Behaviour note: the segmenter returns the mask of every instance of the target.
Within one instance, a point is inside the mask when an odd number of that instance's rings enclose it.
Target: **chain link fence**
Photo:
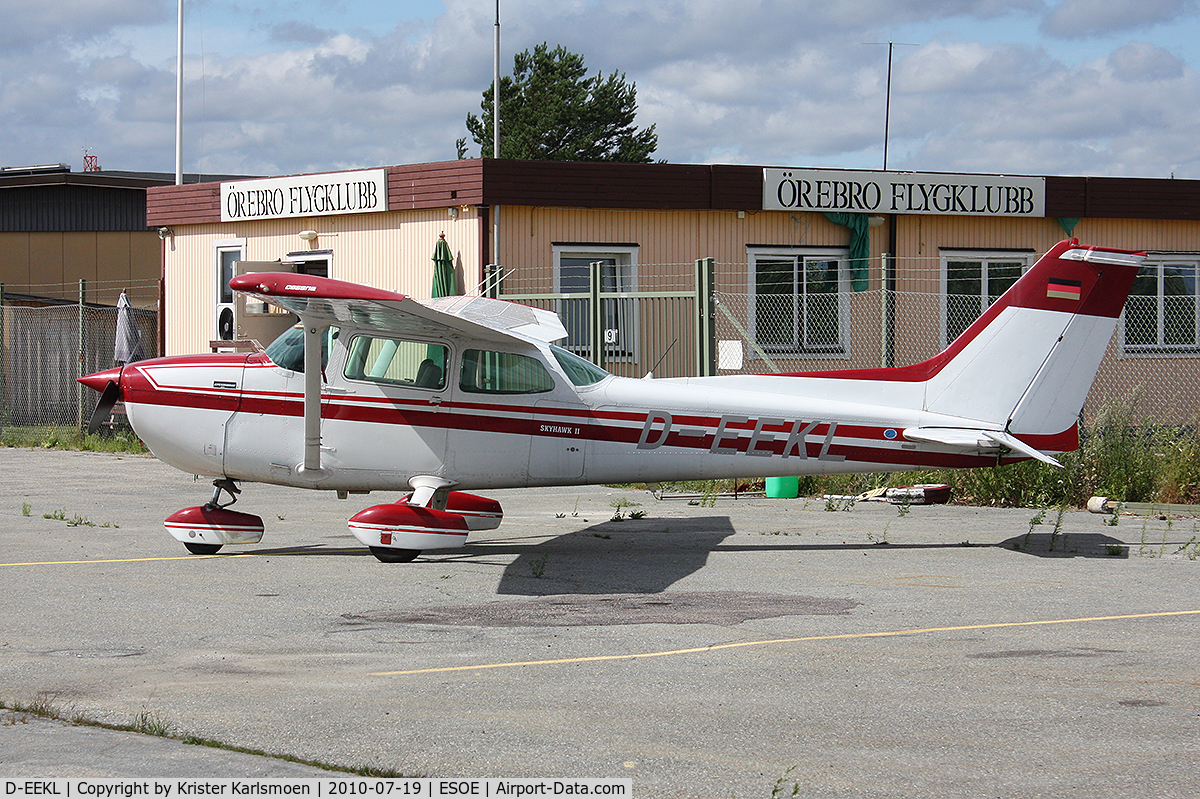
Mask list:
[[[715,342],[717,374],[819,371],[908,365],[933,357],[976,318],[1038,257],[1031,253],[1023,261],[923,258],[870,262],[866,275],[855,275],[845,262],[825,257],[767,255],[742,263],[715,264],[710,317],[705,321],[697,264],[625,264],[614,258],[594,268],[598,311],[594,312],[587,270],[577,266],[556,278],[552,264],[493,273],[489,294],[559,312],[570,335],[562,344],[590,359],[593,338],[604,341],[600,362],[612,372],[638,378],[651,371],[658,377],[697,375],[697,347],[706,340]],[[1093,418],[1117,405],[1131,421],[1179,425],[1200,423],[1200,321],[1196,268],[1164,263],[1144,268],[1108,347],[1085,406],[1085,417]],[[97,397],[75,378],[114,366],[117,307],[17,295],[5,290],[3,305],[2,403],[0,421],[6,430],[16,427],[79,427],[87,422]],[[129,287],[143,358],[157,357],[157,285]],[[854,291],[855,277],[866,277],[866,290]],[[62,286],[57,296],[68,296],[73,286]]]
[[[773,253],[753,254],[745,263],[715,263],[712,291],[713,305],[706,323],[697,313],[702,309],[697,264],[624,264],[614,258],[603,263],[597,282],[598,315],[591,311],[588,282],[575,266],[559,267],[559,276],[551,264],[504,270],[496,296],[558,311],[570,334],[564,345],[591,359],[590,337],[606,336],[602,365],[615,373],[639,377],[652,370],[659,377],[697,375],[696,347],[707,340],[713,342],[716,374],[799,372],[905,366],[933,357],[955,339],[1037,260],[1039,253],[882,259],[856,265],[828,256]],[[1135,423],[1192,424],[1200,421],[1200,314],[1198,310],[1197,267],[1154,263],[1143,268],[1101,364],[1083,411],[1090,420],[1116,406]]]
[[[56,428],[81,428],[88,422],[98,397],[96,393],[78,383],[75,378],[117,366],[115,355],[118,323],[118,307],[68,301],[6,292],[0,310],[2,316],[3,350],[0,360],[0,420],[6,441],[17,437],[14,431]],[[127,311],[137,344],[136,359],[157,357],[157,310],[132,306]],[[150,302],[157,306],[157,291],[154,287]],[[145,301],[145,296],[134,295],[131,289],[131,299]]]
[[[1020,268],[1037,260],[1032,253],[1026,263],[900,259],[894,265],[878,260],[869,265],[869,290],[852,291],[844,262],[836,278],[827,262],[779,259],[753,264],[717,264],[715,334],[722,357],[719,374],[815,371],[900,366],[918,363],[938,353],[963,331],[1020,276]],[[1169,424],[1192,424],[1200,421],[1200,324],[1195,276],[1151,265],[1142,271],[1107,348],[1084,408],[1085,418],[1094,418],[1116,405],[1132,420]]]

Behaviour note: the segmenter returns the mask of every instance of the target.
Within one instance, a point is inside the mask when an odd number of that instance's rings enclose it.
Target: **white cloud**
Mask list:
[[[889,167],[1004,172],[1176,175],[1200,178],[1195,130],[1200,129],[1197,44],[1163,26],[1194,14],[1193,0],[1149,0],[1136,6],[1102,0],[1067,0],[1049,8],[1038,0],[1013,3],[996,0],[830,0],[821,4],[779,0],[660,0],[504,0],[502,24],[503,72],[510,73],[513,53],[546,41],[584,55],[590,72],[622,72],[638,86],[639,125],[657,124],[660,158],[676,161],[877,168],[884,125],[886,50],[875,43],[906,38],[923,44],[895,50]],[[448,159],[492,76],[493,3],[446,0],[444,13],[418,18],[379,0],[277,0],[273,3],[206,6],[195,16],[186,48],[185,169],[265,174]],[[83,145],[91,145],[106,168],[170,170],[174,159],[174,4],[163,0],[69,0],[68,14],[1,0],[10,19],[0,38],[0,127],[6,163],[79,161]],[[1105,35],[1104,45],[1060,38]],[[1115,33],[1137,28],[1138,39]]]
[[[1150,26],[1170,23],[1196,12],[1196,0],[1140,0],[1133,2],[1126,0],[1064,0],[1044,18],[1041,29],[1048,34],[1065,38],[1074,38],[1112,34],[1141,29]]]

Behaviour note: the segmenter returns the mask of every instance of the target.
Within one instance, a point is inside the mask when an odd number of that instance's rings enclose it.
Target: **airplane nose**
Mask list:
[[[108,418],[117,402],[122,399],[121,380],[123,367],[119,367],[77,378],[77,381],[101,393],[101,395],[89,421],[87,432],[94,435],[100,428],[102,423]]]
[[[120,386],[120,380],[122,367],[116,367],[111,369],[89,375],[76,378],[78,382],[98,392],[103,392],[110,381]]]

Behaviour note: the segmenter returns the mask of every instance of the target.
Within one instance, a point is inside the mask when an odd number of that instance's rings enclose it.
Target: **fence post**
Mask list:
[[[78,293],[78,322],[77,327],[78,339],[78,377],[84,376],[85,326],[85,319],[84,314],[86,298],[86,279],[80,279]],[[84,417],[82,384],[77,382],[75,386],[77,415],[76,428],[82,430]]]
[[[500,293],[501,267],[497,264],[488,264],[484,266],[483,277],[483,296],[489,297],[495,299],[499,297]]]
[[[8,397],[5,377],[9,351],[9,341],[7,328],[5,324],[4,303],[4,284],[0,281],[0,439],[2,439],[4,425],[8,417]]]
[[[708,376],[716,374],[716,339],[714,306],[715,264],[714,257],[695,260],[696,278],[695,284],[696,296],[696,339],[697,343],[696,370],[697,376]]]
[[[895,367],[895,315],[896,289],[894,256],[889,253],[882,253],[881,261],[881,368]]]
[[[602,281],[602,273],[603,263],[599,261],[589,263],[589,298],[588,321],[589,339],[591,354],[591,361],[603,369],[605,345],[603,318],[601,303]]]

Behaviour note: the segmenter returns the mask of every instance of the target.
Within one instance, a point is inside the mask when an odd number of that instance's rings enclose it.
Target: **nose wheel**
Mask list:
[[[197,555],[215,555],[227,544],[247,544],[260,542],[264,528],[262,519],[254,515],[228,510],[228,506],[236,502],[240,489],[228,478],[213,481],[214,490],[211,500],[203,506],[186,508],[167,518],[164,523],[168,532],[190,552]],[[230,496],[229,502],[221,503],[222,492]]]

